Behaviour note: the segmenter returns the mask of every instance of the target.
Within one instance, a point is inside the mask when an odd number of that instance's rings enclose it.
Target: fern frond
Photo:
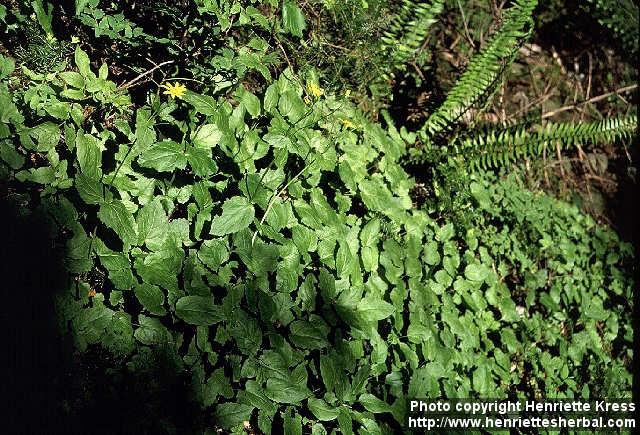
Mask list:
[[[537,5],[537,0],[515,0],[513,6],[505,11],[503,23],[500,28],[483,49],[470,60],[467,68],[450,91],[445,101],[427,120],[422,129],[422,136],[431,136],[436,135],[455,123],[469,110],[490,97],[496,89],[503,72],[510,67],[521,45],[529,36],[533,22],[532,13]]]
[[[388,30],[384,32],[381,39],[382,49],[388,53],[390,58],[390,67],[388,73],[384,74],[384,79],[392,78],[396,71],[401,70],[413,57],[427,37],[430,26],[436,22],[436,18],[444,8],[444,0],[433,0],[426,2],[419,2],[415,0],[403,0],[400,10],[395,16]]]
[[[631,0],[587,0],[593,7],[595,16],[599,23],[609,28],[620,41],[625,49],[634,54],[638,54],[638,37],[640,29],[639,18],[640,11],[637,5]]]
[[[589,123],[549,123],[537,131],[529,131],[525,128],[508,129],[504,130],[492,130],[471,138],[463,139],[453,145],[454,153],[463,157],[472,168],[480,168],[497,167],[515,162],[524,158],[537,156],[542,154],[544,150],[560,145],[562,150],[576,145],[590,143],[609,143],[621,139],[630,138],[637,129],[637,115],[624,116],[626,117],[609,118]]]

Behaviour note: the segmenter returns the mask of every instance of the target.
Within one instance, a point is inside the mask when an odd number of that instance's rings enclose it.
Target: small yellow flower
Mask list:
[[[168,83],[160,85],[166,90],[162,94],[168,95],[172,97],[179,98],[183,97],[187,90],[187,88],[182,84],[178,82],[174,83]]]
[[[77,44],[81,41],[80,40],[77,36],[73,36],[71,39],[71,43],[73,44]]]
[[[303,99],[306,105],[307,103],[307,105],[311,104],[311,100],[309,96],[305,96]]]
[[[351,93],[351,90],[349,89],[347,89],[344,94],[346,96],[344,97],[349,97]]]
[[[354,124],[354,123],[347,119],[343,119],[341,120],[344,127],[350,129],[354,129],[358,127]]]
[[[318,98],[324,94],[324,90],[317,84],[313,82],[309,82],[307,85],[307,92],[311,95],[316,98]]]
[[[95,289],[91,288],[88,292],[88,297],[90,298],[95,297],[97,293]]]

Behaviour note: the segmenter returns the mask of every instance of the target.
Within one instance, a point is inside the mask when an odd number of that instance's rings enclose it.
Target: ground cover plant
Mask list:
[[[635,256],[631,243],[579,202],[555,198],[546,165],[553,155],[561,162],[577,154],[589,162],[602,162],[603,147],[632,151],[637,127],[635,76],[622,62],[620,77],[630,78],[600,99],[559,103],[538,113],[534,103],[519,115],[503,94],[510,77],[521,77],[523,65],[514,65],[538,30],[558,15],[563,1],[544,6],[533,0],[516,0],[488,8],[473,1],[363,1],[187,0],[172,2],[78,0],[58,2],[9,1],[0,6],[0,169],[3,201],[45,222],[64,267],[64,277],[54,290],[57,330],[80,355],[98,355],[106,383],[123,381],[127,391],[105,393],[112,403],[129,396],[131,416],[91,426],[92,431],[135,433],[400,433],[406,429],[407,398],[631,398]],[[612,47],[637,52],[637,7],[630,2],[594,1],[582,6],[582,13],[611,34]],[[443,61],[442,45],[461,22],[466,30],[457,71]],[[73,432],[74,417],[95,411],[92,396],[75,403],[69,394],[56,406]],[[174,418],[157,393],[187,385],[178,402],[189,403],[189,418]],[[592,111],[577,118],[553,118],[584,105]],[[149,403],[130,399],[133,389],[149,390]],[[93,383],[73,372],[80,391]],[[407,113],[413,94],[421,110]],[[510,119],[488,116],[510,108]],[[536,69],[529,84],[539,85]],[[477,41],[474,29],[487,30]],[[606,111],[594,106],[607,99]]]

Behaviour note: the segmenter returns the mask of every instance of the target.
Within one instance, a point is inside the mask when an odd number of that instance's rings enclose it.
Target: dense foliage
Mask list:
[[[0,171],[8,187],[8,199],[46,216],[64,251],[69,280],[56,299],[61,328],[81,351],[99,345],[132,368],[153,349],[162,348],[175,356],[177,369],[189,371],[195,402],[210,413],[207,427],[241,433],[246,425],[266,433],[283,426],[285,433],[394,433],[405,427],[408,397],[630,397],[633,331],[631,326],[633,253],[630,246],[574,206],[526,189],[517,172],[506,177],[477,169],[479,160],[503,167],[516,156],[533,157],[548,145],[608,141],[631,137],[635,117],[570,127],[553,125],[535,132],[478,133],[478,138],[447,137],[469,108],[483,105],[529,31],[535,1],[514,1],[500,28],[469,66],[444,102],[417,133],[396,127],[385,112],[385,124],[375,122],[346,96],[339,84],[324,83],[323,71],[299,65],[310,48],[291,61],[283,47],[301,43],[311,21],[294,1],[186,1],[142,7],[149,18],[165,24],[160,35],[136,22],[130,10],[96,0],[75,1],[75,11],[62,11],[95,41],[113,41],[119,51],[101,53],[77,40],[61,42],[55,34],[55,9],[43,2],[0,9],[9,36],[24,32],[30,35],[0,58]],[[412,2],[406,1],[396,10],[384,47],[393,35],[402,35],[400,48],[389,55],[386,80],[405,66],[444,7],[440,0],[421,6],[409,24]],[[100,55],[118,62],[152,46],[157,56],[155,67],[138,62],[135,74],[119,85],[111,79],[114,65],[101,62]],[[429,187],[437,192],[426,202],[415,197],[421,185],[407,170],[408,160],[435,174]],[[178,78],[165,77],[164,87],[148,82],[162,59]]]

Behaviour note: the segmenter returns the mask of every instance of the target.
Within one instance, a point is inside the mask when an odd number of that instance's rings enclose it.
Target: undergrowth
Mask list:
[[[0,157],[5,199],[43,216],[65,247],[67,285],[55,290],[59,327],[81,353],[104,349],[124,371],[142,369],[158,348],[172,357],[170,367],[188,376],[192,400],[207,415],[201,423],[209,430],[303,433],[397,433],[407,426],[408,398],[630,398],[633,332],[631,323],[634,256],[630,245],[578,208],[527,187],[519,171],[510,171],[512,161],[532,160],[562,147],[625,141],[633,137],[636,118],[624,113],[592,123],[529,123],[514,126],[477,123],[533,29],[536,1],[511,1],[501,20],[420,128],[412,131],[383,110],[395,78],[433,62],[425,41],[446,6],[441,2],[325,2],[221,1],[162,3],[116,4],[91,0],[54,8],[41,1],[0,8],[0,20],[7,24],[7,53],[0,56]],[[327,54],[337,40],[369,43],[364,52],[347,46],[357,60]],[[38,61],[27,31],[44,38],[60,55]],[[92,44],[54,33],[63,22],[69,28],[83,30]],[[134,56],[151,48],[159,58],[146,60]],[[154,431],[169,431],[172,424],[154,420]],[[107,41],[120,47],[117,54],[99,47]],[[398,51],[390,51],[396,36],[403,42]],[[310,65],[313,52],[328,55]],[[374,106],[384,122],[370,115]]]

